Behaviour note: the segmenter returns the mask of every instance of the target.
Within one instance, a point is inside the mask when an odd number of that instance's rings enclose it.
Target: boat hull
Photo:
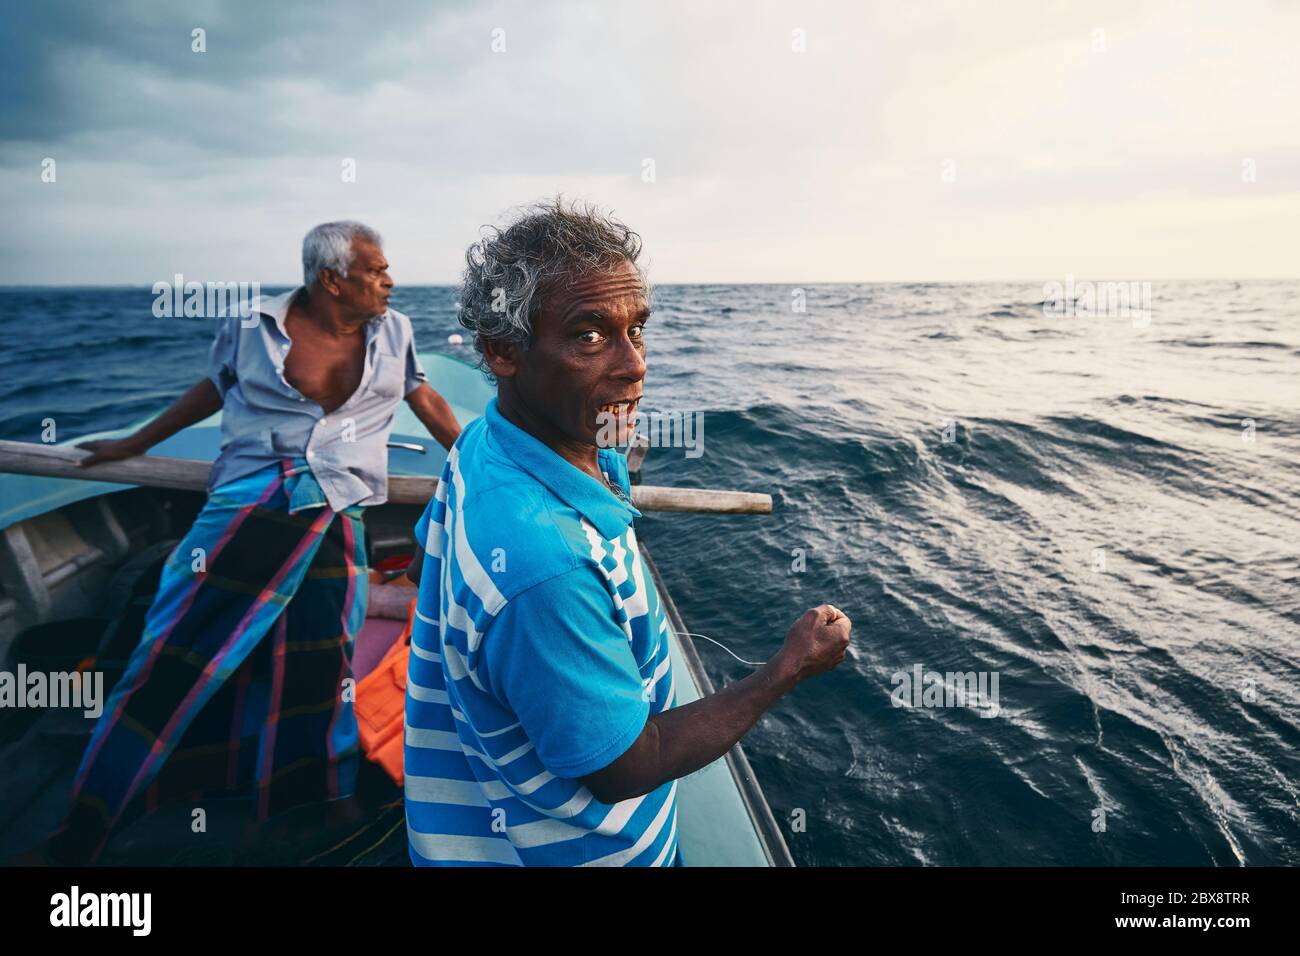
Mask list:
[[[115,570],[132,557],[182,535],[205,500],[200,493],[143,488],[83,480],[0,474],[0,660],[7,660],[6,647],[20,629],[52,620],[90,617],[99,612]],[[680,846],[686,866],[753,866],[792,865],[789,852],[739,744],[726,757],[681,780],[679,803]],[[358,832],[345,833],[336,843],[313,821],[311,808],[290,816],[288,838],[266,844],[288,847],[291,858],[271,862],[375,864],[397,862],[394,847],[404,850],[404,837],[393,828],[400,819],[400,794],[384,793],[382,783],[375,784],[370,817]],[[652,558],[643,546],[643,556],[669,617],[679,706],[711,693],[713,689],[679,613]],[[479,371],[456,359],[432,353],[420,356],[431,381],[451,404],[462,424],[478,416],[492,393]],[[395,418],[391,441],[420,446],[424,451],[390,448],[390,474],[438,476],[446,455],[403,404]],[[388,504],[365,509],[371,561],[414,551],[413,528],[420,509],[410,505]],[[219,414],[180,433],[153,449],[159,455],[214,461],[221,447]],[[113,843],[119,862],[160,862],[154,842],[157,825],[144,823]],[[66,798],[68,768],[53,761],[47,782],[35,785],[27,803],[43,795],[46,816]],[[17,821],[0,819],[0,856],[17,850],[3,837]],[[249,862],[240,855],[192,860],[165,858],[167,862]],[[139,426],[82,438],[118,437]],[[294,842],[294,819],[299,838],[310,830],[316,839]],[[38,763],[51,755],[27,753],[26,760]],[[230,804],[231,820],[241,819],[238,802]]]

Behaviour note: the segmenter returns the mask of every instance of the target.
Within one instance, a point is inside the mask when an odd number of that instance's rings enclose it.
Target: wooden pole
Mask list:
[[[0,472],[98,481],[193,491],[205,491],[211,465],[204,461],[145,455],[81,468],[76,462],[91,453],[66,445],[54,445],[0,440]],[[641,511],[747,514],[767,514],[772,512],[772,498],[767,494],[726,490],[633,485],[632,503]],[[438,479],[413,476],[391,475],[388,482],[388,501],[400,504],[425,504],[434,494]]]

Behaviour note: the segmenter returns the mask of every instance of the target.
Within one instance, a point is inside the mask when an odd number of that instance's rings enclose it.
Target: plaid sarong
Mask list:
[[[352,707],[352,643],[364,620],[368,583],[361,506],[332,512],[305,459],[289,459],[214,489],[189,533],[168,558],[141,640],[107,702],[76,774],[71,812],[51,846],[51,857],[62,862],[92,862],[114,828],[162,803],[232,790],[256,796],[258,820],[294,806],[351,795],[359,768],[358,730]]]

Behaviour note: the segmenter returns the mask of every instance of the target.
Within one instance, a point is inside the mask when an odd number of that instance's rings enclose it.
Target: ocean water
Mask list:
[[[771,516],[647,515],[639,525],[689,626],[752,660],[770,656],[804,608],[830,601],[854,618],[854,651],[836,672],[801,686],[763,717],[744,745],[800,865],[1217,865],[1300,864],[1300,282],[1154,282],[1149,317],[1045,314],[1042,284],[882,284],[791,286],[660,286],[656,291],[644,409],[703,414],[703,455],[665,446],[649,452],[646,483],[768,491],[776,502]],[[0,289],[0,438],[39,440],[43,419],[54,418],[61,439],[132,422],[164,405],[200,375],[212,328],[203,320],[154,319],[148,289]],[[902,677],[920,670],[997,677],[997,706],[902,706]],[[454,289],[403,287],[393,305],[412,316],[422,349],[452,351]],[[742,679],[750,669],[704,641],[699,648],[716,684]]]

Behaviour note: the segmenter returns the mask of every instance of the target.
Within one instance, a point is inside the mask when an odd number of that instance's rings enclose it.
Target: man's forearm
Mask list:
[[[410,394],[407,399],[413,412],[435,439],[445,448],[450,449],[459,435],[461,429],[450,406],[442,396],[431,387],[425,384]]]
[[[211,379],[204,378],[181,395],[177,400],[155,419],[143,426],[127,440],[139,446],[142,452],[189,426],[205,419],[223,407],[223,401]]]
[[[638,751],[632,761],[625,762],[607,782],[612,789],[604,802],[614,802],[648,793],[665,782],[693,773],[723,756],[743,737],[763,713],[800,681],[794,668],[779,654],[752,675],[713,694],[681,707],[672,708],[650,718],[642,735],[632,747]]]

